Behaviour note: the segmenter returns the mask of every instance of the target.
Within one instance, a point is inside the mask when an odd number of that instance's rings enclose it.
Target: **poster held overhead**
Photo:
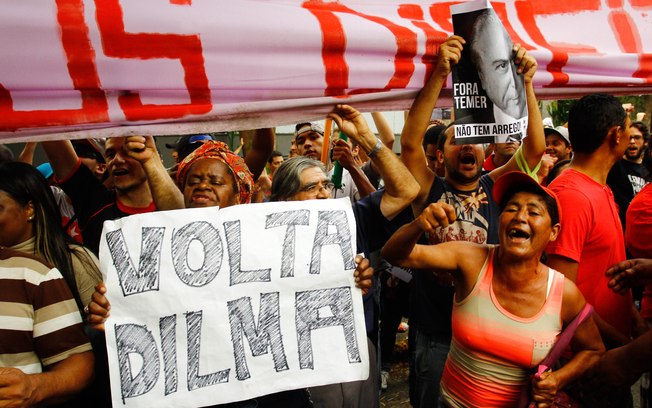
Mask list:
[[[513,42],[488,0],[479,0],[451,6],[454,33],[467,40],[460,61],[453,68],[453,98],[456,118],[455,131],[456,143],[503,143],[520,141],[526,136],[528,120],[527,111],[527,102],[523,76],[518,74],[514,59]]]

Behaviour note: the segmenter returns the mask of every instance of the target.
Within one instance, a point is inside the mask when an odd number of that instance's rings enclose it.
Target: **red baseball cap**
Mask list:
[[[556,204],[559,222],[561,223],[562,217],[562,209],[557,196],[553,191],[541,185],[532,177],[520,171],[512,171],[502,175],[495,183],[492,191],[492,195],[495,202],[500,206],[503,204],[504,197],[507,192],[511,190],[527,187],[532,187],[543,195],[553,198]]]

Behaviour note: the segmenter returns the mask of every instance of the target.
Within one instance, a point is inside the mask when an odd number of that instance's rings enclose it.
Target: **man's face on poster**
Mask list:
[[[514,118],[520,118],[524,116],[525,105],[520,97],[521,84],[522,80],[518,76],[513,59],[512,42],[504,29],[500,24],[499,20],[490,18],[476,33],[473,44],[476,54],[475,63],[483,88],[492,102],[500,109],[508,115]]]

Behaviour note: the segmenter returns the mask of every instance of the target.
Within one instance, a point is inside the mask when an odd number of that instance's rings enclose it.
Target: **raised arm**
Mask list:
[[[17,161],[33,165],[33,157],[36,149],[37,143],[38,142],[26,142],[23,149],[19,155],[17,159]]]
[[[397,156],[382,143],[369,129],[366,121],[361,113],[349,105],[336,105],[335,109],[329,115],[337,124],[340,129],[350,138],[356,141],[361,148],[365,151],[377,168],[380,176],[385,180],[385,192],[381,200],[380,209],[385,218],[392,219],[410,204],[416,196],[419,190],[419,186],[410,173]]]
[[[395,140],[395,136],[392,128],[389,122],[385,116],[382,112],[371,112],[371,115],[374,122],[378,131],[378,136],[384,145],[388,147],[391,150],[393,147]]]
[[[184,205],[183,195],[173,180],[169,175],[161,159],[152,136],[130,136],[125,139],[124,148],[127,154],[134,159],[140,162],[146,174],[154,202],[158,210],[183,209]]]
[[[458,36],[451,36],[440,46],[437,65],[431,76],[412,104],[405,122],[401,135],[401,159],[420,185],[420,192],[413,206],[420,209],[425,206],[428,193],[435,177],[434,173],[428,169],[426,158],[422,145],[432,112],[436,105],[440,94],[453,65],[459,61],[465,40]]]
[[[261,129],[257,129],[252,139],[252,145],[251,150],[247,152],[244,160],[254,177],[254,182],[260,176],[274,148],[275,136],[275,131],[271,128],[265,128]]]
[[[353,156],[351,143],[342,139],[337,139],[334,144],[332,157],[334,161],[338,161],[342,167],[348,171],[356,187],[361,198],[363,198],[377,190],[371,183],[358,164]]]
[[[518,73],[524,75],[524,80],[526,93],[528,112],[528,123],[527,136],[524,140],[521,148],[524,158],[529,170],[534,170],[541,160],[546,148],[545,140],[545,136],[542,124],[542,120],[534,89],[533,78],[537,68],[537,62],[525,49],[518,44],[514,44],[515,60]],[[495,181],[506,172],[519,170],[515,154],[505,165],[493,170],[490,174]]]
[[[423,232],[433,234],[438,227],[446,227],[457,219],[454,207],[444,202],[437,202],[431,204],[413,221],[397,230],[384,246],[382,252],[382,257],[392,264],[407,268],[447,270],[452,271],[458,269],[458,261],[451,251],[461,243],[451,242],[435,245],[421,245],[417,243]]]
[[[69,177],[77,167],[79,159],[70,141],[68,140],[60,140],[58,141],[50,141],[42,142],[42,146],[47,156],[55,175],[58,180],[63,180]]]

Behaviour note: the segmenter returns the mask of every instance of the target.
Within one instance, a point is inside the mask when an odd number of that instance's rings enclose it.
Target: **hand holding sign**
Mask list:
[[[525,84],[531,84],[538,65],[536,59],[526,51],[524,47],[519,44],[514,44],[513,48],[515,56],[515,63],[517,66],[517,74],[523,74]]]
[[[355,281],[356,287],[361,288],[363,295],[366,295],[373,284],[372,277],[373,279],[374,269],[370,265],[369,260],[365,258],[361,255],[357,255],[355,259],[356,267],[354,274]]]
[[[461,36],[453,35],[446,40],[440,47],[438,56],[437,67],[433,75],[437,75],[446,78],[450,73],[453,66],[459,62],[464,45],[466,42]]]
[[[106,287],[104,283],[100,283],[95,287],[95,291],[92,296],[92,301],[87,305],[88,311],[87,322],[94,328],[98,330],[104,331],[104,324],[106,320],[110,315],[110,304],[105,295],[106,293]]]
[[[454,32],[465,39],[467,43],[458,62],[453,69],[453,95],[456,121],[455,128],[456,143],[466,143],[470,144],[491,142],[502,143],[522,140],[526,135],[528,119],[527,98],[525,90],[525,78],[529,87],[537,65],[535,60],[526,54],[525,49],[519,45],[514,45],[508,33],[488,0],[475,0],[451,6]]]

